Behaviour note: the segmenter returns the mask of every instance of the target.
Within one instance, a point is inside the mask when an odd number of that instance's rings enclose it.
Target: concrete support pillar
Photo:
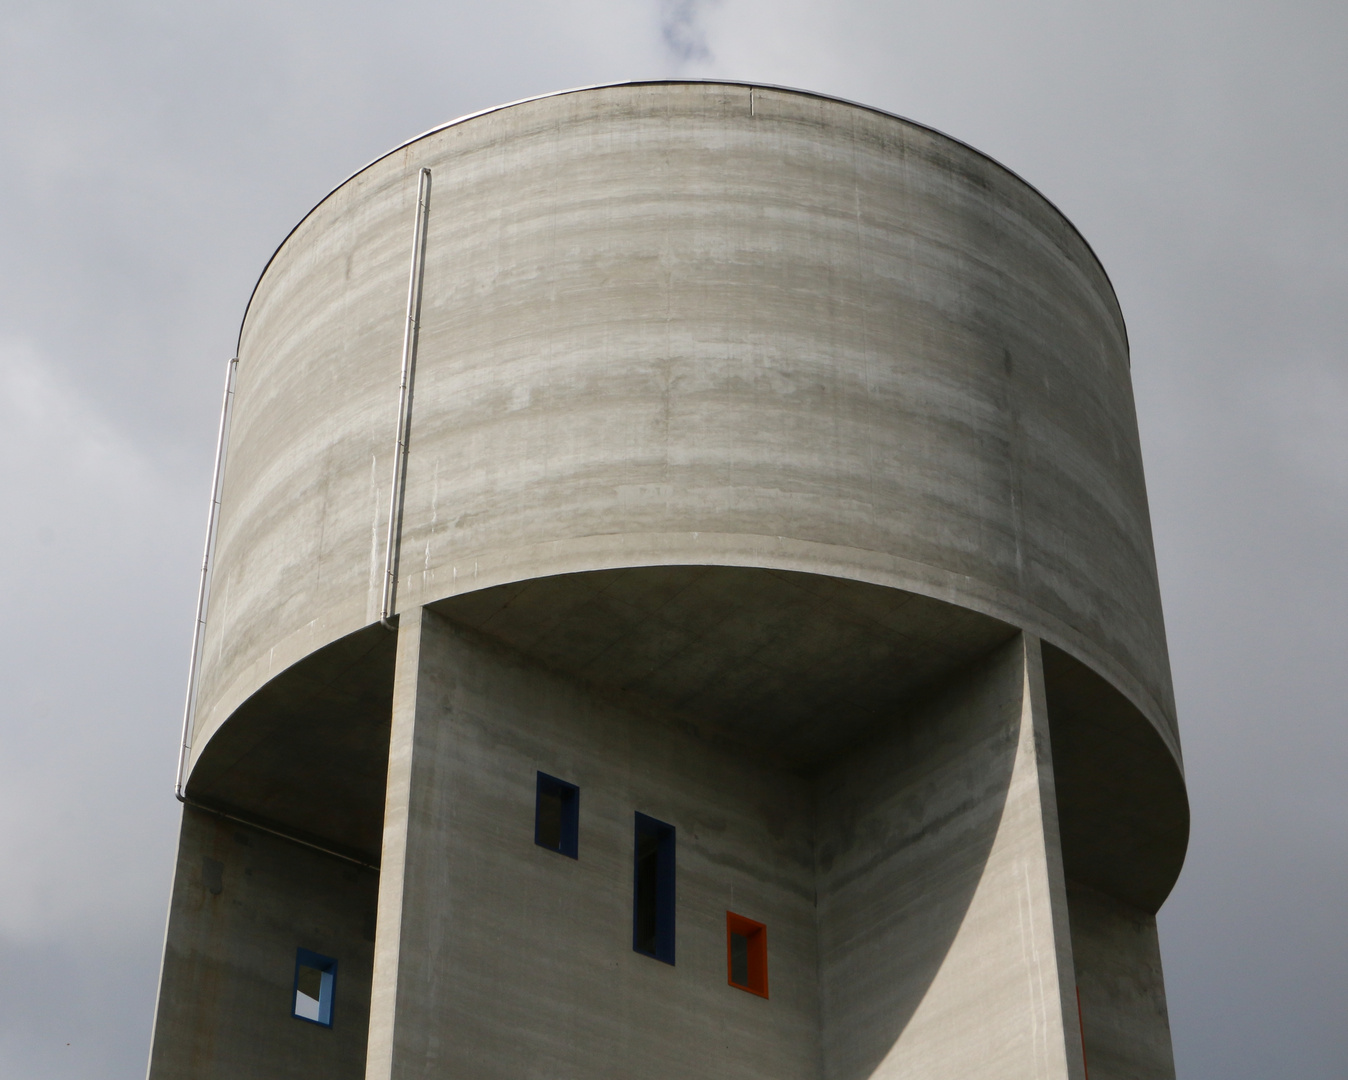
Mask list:
[[[1090,1080],[1176,1080],[1155,916],[1075,882],[1068,883],[1075,967],[1079,987]]]
[[[374,956],[366,1072],[366,1080],[387,1080],[393,1075],[396,1035],[400,1014],[399,989],[404,963],[416,964],[415,954],[404,957],[402,950],[408,862],[408,829],[417,737],[417,700],[422,683],[419,676],[424,610],[415,607],[399,616],[398,638],[376,934]]]
[[[906,1080],[1081,1080],[1084,1074],[1039,645],[1035,637],[1022,634],[912,709],[894,736],[853,755],[830,771],[821,782],[819,810],[819,914],[825,1069],[828,1080],[902,1077]]]

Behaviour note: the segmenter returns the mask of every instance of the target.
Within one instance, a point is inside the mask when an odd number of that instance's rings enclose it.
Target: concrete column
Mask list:
[[[830,1080],[901,1077],[905,1080],[1081,1080],[1084,1074],[1039,645],[1031,635],[1021,635],[911,709],[895,736],[857,753],[831,770],[821,783],[819,818],[819,921],[826,1077]]]
[[[1075,969],[1079,985],[1090,1080],[1175,1080],[1175,1071],[1155,916],[1075,882],[1068,883]]]
[[[366,1080],[388,1080],[392,1075],[395,1035],[397,1029],[407,863],[408,826],[415,754],[417,709],[423,618],[423,609],[418,607],[400,614],[399,621],[377,919],[366,1071]]]

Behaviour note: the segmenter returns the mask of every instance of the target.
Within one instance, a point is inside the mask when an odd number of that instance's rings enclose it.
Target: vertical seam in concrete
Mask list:
[[[823,1080],[827,1077],[827,1060],[825,1048],[825,993],[824,942],[822,938],[819,902],[819,891],[821,872],[819,856],[820,846],[820,825],[819,784],[817,780],[809,786],[809,816],[813,902],[811,911],[813,929],[815,989],[814,998],[814,1016],[816,1028],[816,1052],[815,1075]]]
[[[1024,889],[1018,898],[1018,908],[1021,926],[1022,959],[1026,962],[1027,991],[1032,1019],[1031,1037],[1035,1062],[1035,1071],[1038,1076],[1047,1076],[1050,1065],[1049,1037],[1043,985],[1044,979],[1034,919],[1033,883],[1030,878],[1029,866],[1021,859],[1020,866]]]
[[[381,587],[383,569],[380,558],[380,519],[383,505],[378,478],[378,454],[372,452],[370,466],[370,486],[372,501],[371,511],[369,580],[367,589],[366,622],[372,622],[377,619],[382,598]]]

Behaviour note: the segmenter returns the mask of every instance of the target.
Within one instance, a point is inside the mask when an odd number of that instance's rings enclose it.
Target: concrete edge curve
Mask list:
[[[408,575],[400,585],[399,610],[407,610],[469,592],[531,579],[588,571],[666,565],[716,565],[810,573],[893,588],[978,611],[1040,637],[1096,671],[1140,711],[1167,748],[1182,779],[1185,772],[1180,745],[1170,733],[1165,710],[1130,671],[1070,625],[1013,594],[975,578],[884,553],[777,536],[712,533],[673,533],[669,534],[602,534],[554,541],[466,557],[443,571]],[[337,621],[316,619],[278,643],[241,670],[193,735],[188,777],[211,738],[244,701],[261,686],[317,648],[369,624],[363,617]]]
[[[890,118],[936,135],[965,149],[999,169],[1026,187],[1069,227],[1095,262],[1108,286],[1124,341],[1125,353],[1130,352],[1127,326],[1115,289],[1103,262],[1090,243],[1068,216],[1037,187],[1011,168],[984,151],[936,127],[881,108],[834,95],[784,85],[732,79],[667,79],[622,80],[578,86],[529,96],[468,113],[433,127],[399,144],[362,165],[330,190],[301,217],[272,252],[254,284],[245,307],[236,341],[235,352],[236,357],[242,345],[243,332],[259,287],[279,253],[314,212],[345,185],[378,163],[423,139],[468,121],[528,103],[590,91],[630,86],[721,85],[795,94],[844,104]]]

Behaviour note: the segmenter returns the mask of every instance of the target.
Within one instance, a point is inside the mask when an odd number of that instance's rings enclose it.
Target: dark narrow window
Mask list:
[[[675,961],[675,828],[638,812],[635,816],[633,950],[673,965]]]
[[[327,1027],[331,1027],[337,961],[300,947],[296,957],[295,978],[292,1005],[292,1016]]]
[[[578,826],[579,790],[577,786],[540,772],[537,776],[535,842],[539,845],[573,858],[578,858]]]
[[[728,981],[731,986],[768,998],[766,927],[762,924],[730,912],[726,913],[728,963]]]

